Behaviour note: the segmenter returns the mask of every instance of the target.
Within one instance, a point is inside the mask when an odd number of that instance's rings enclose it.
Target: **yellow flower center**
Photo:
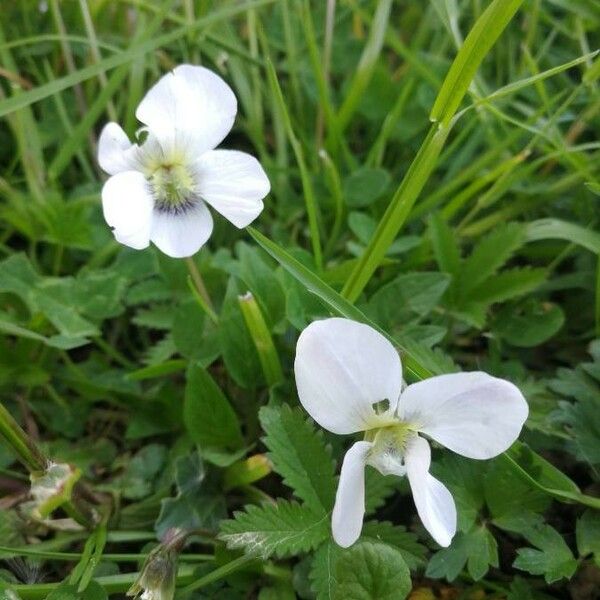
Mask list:
[[[162,164],[152,172],[149,178],[150,185],[158,207],[166,210],[175,209],[182,207],[191,201],[194,195],[194,180],[190,172],[187,167],[180,163],[174,163],[172,164]]]
[[[370,451],[367,459],[367,463],[376,468],[384,475],[393,473],[396,474],[404,470],[404,457],[408,441],[412,436],[416,435],[416,431],[411,424],[397,420],[395,424],[375,429],[369,430],[365,432],[365,441],[373,442],[373,446]]]

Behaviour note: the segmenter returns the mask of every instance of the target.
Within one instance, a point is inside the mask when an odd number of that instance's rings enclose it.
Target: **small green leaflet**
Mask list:
[[[284,405],[280,407],[263,407],[259,413],[260,422],[265,433],[264,443],[270,451],[269,456],[273,463],[274,470],[282,476],[285,484],[292,488],[296,496],[304,501],[309,508],[318,514],[328,513],[332,508],[335,495],[335,487],[334,464],[329,447],[325,444],[323,433],[317,430],[306,418],[301,410]]]

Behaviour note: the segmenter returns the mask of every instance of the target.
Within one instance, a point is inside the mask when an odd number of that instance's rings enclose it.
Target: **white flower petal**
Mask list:
[[[138,149],[137,145],[132,144],[123,129],[116,123],[110,122],[102,129],[98,143],[98,161],[102,169],[107,173],[111,175],[130,170],[139,170],[140,165],[137,159],[137,153]]]
[[[302,333],[298,339],[294,369],[300,402],[316,422],[333,433],[346,434],[364,430],[390,423],[400,393],[402,378],[400,358],[393,346],[386,338],[369,326],[348,319],[331,318],[311,323]],[[376,415],[372,404],[388,399],[390,408],[385,415]]]
[[[147,183],[143,175],[136,171],[126,171],[110,177],[104,185],[102,191],[102,200],[104,217],[108,225],[112,227],[116,239],[121,243],[136,249],[146,248],[149,244],[151,223],[154,203],[147,187]]]
[[[162,252],[174,258],[180,258],[192,256],[206,243],[212,233],[213,223],[210,213],[204,203],[198,202],[195,206],[182,213],[176,214],[164,211],[154,210],[150,239]]]
[[[399,406],[400,419],[413,423],[424,433],[451,450],[469,458],[486,459],[496,456],[510,447],[518,437],[528,414],[528,405],[519,389],[508,381],[496,378],[482,372],[448,374],[431,378],[408,386],[401,395]]]
[[[372,446],[370,442],[358,441],[345,454],[341,470],[332,517],[332,535],[337,544],[345,548],[350,546],[359,538],[362,529],[365,510],[365,463],[367,455]]]
[[[246,227],[259,215],[263,208],[262,199],[270,192],[270,182],[261,165],[254,157],[246,153],[232,150],[215,150],[204,153],[195,163],[195,175],[197,179],[197,192],[203,199],[232,223],[239,228]]]
[[[418,514],[424,526],[437,543],[444,547],[449,546],[456,531],[457,515],[454,501],[448,489],[439,481],[429,474],[429,470],[431,459],[431,452],[428,442],[423,438],[416,436],[408,442],[405,458],[407,474]]]
[[[237,102],[232,90],[224,80],[215,73],[204,67],[188,65],[182,65],[175,68],[173,72],[166,74],[149,90],[137,109],[136,115],[159,140],[165,152],[171,152],[174,148],[183,149],[195,157],[217,146],[231,130],[237,110]]]

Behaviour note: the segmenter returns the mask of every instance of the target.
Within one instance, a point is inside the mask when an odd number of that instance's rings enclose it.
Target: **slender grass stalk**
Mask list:
[[[409,215],[413,205],[433,170],[446,139],[450,131],[451,125],[433,124],[418,153],[382,217],[374,234],[343,288],[342,295],[352,302],[356,301],[383,258],[386,252]]]
[[[294,132],[290,116],[286,106],[273,64],[269,62],[267,70],[268,79],[271,89],[275,96],[280,114],[284,122],[290,144],[292,146],[300,172],[306,208],[309,224],[311,244],[316,265],[318,270],[321,271],[323,266],[322,247],[318,219],[318,212],[316,200],[309,171],[304,158],[304,152],[300,143]]]
[[[252,562],[256,560],[256,557],[249,555],[243,555],[209,573],[183,588],[180,593],[188,594],[221,579],[242,568]]]
[[[0,432],[14,452],[16,456],[25,467],[31,472],[35,472],[44,471],[49,461],[16,421],[2,403],[0,403]]]
[[[202,277],[192,257],[187,257],[185,260],[189,273],[190,279],[193,286],[192,288],[195,292],[195,296],[201,307],[204,311],[214,323],[218,323],[218,317],[215,311],[213,304]]]
[[[86,31],[90,44],[90,50],[94,65],[100,63],[102,59],[95,30],[89,9],[89,5],[87,0],[78,0]],[[106,102],[106,109],[111,120],[116,121],[117,119],[117,112],[112,102],[109,98]],[[105,72],[99,72],[98,79],[100,81],[102,88],[106,88],[108,85],[108,81]]]

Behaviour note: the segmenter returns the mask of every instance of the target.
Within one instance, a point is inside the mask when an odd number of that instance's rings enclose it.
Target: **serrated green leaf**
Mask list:
[[[514,252],[518,248],[526,241],[523,227],[516,223],[509,223],[498,227],[491,233],[481,239],[477,244],[470,255],[465,259],[457,282],[459,294],[465,299],[470,299],[473,292],[485,281],[507,262]]]
[[[335,567],[338,559],[343,550],[331,540],[319,546],[313,556],[309,576],[311,583],[311,588],[316,594],[317,600],[333,600],[333,594],[337,584]]]
[[[426,552],[426,547],[417,541],[417,535],[407,531],[404,527],[395,525],[385,521],[381,522],[370,521],[364,524],[361,534],[361,539],[389,545],[400,551],[409,569],[414,570],[422,566]]]
[[[361,541],[345,551],[341,552],[335,566],[335,583],[331,597],[335,600],[402,600],[407,596],[411,588],[410,573],[400,551],[384,544]]]
[[[221,524],[221,532],[218,537],[226,543],[230,549],[243,549],[249,554],[253,554],[265,559],[274,554],[279,557],[294,556],[300,553],[311,551],[329,537],[329,516],[315,513],[306,506],[280,499],[276,504],[252,505],[246,507],[246,512],[234,512],[234,519],[225,521]]]
[[[455,580],[466,566],[471,577],[476,581],[485,576],[491,566],[498,566],[498,553],[497,544],[492,534],[483,526],[477,526],[467,533],[459,532],[452,541],[452,545],[435,553],[430,560],[426,570],[426,575],[435,579],[444,578],[450,582]]]
[[[548,584],[564,578],[570,579],[577,569],[577,562],[562,536],[552,527],[548,525],[541,525],[520,532],[538,549],[528,548],[522,548],[517,551],[517,557],[513,564],[514,567],[528,572],[534,575],[543,575]]]
[[[590,510],[586,510],[581,517],[577,520],[576,531],[577,548],[580,556],[584,557],[592,555],[596,565],[600,566],[600,512]]]
[[[458,275],[461,265],[461,259],[460,250],[455,235],[450,228],[448,224],[439,213],[433,213],[429,220],[429,230],[435,258],[440,270],[455,277]]]
[[[327,513],[332,509],[335,496],[335,488],[334,465],[330,449],[325,443],[323,433],[315,428],[300,409],[284,405],[280,407],[263,407],[258,414],[262,427],[266,434],[263,440],[269,451],[269,456],[273,464],[273,469],[282,476],[285,484],[292,488],[296,496],[304,501],[309,508],[318,514]]]
[[[487,304],[501,302],[524,295],[532,291],[541,285],[546,278],[547,273],[545,269],[520,268],[508,269],[492,277],[472,290],[470,294],[471,301]]]

